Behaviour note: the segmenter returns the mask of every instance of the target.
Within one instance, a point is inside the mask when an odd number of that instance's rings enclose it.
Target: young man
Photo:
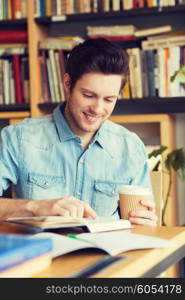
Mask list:
[[[147,156],[142,142],[136,135],[123,127],[107,120],[113,111],[120,91],[124,85],[125,79],[128,74],[128,58],[124,51],[115,45],[103,39],[97,39],[86,41],[73,49],[68,59],[63,82],[67,98],[67,102],[60,105],[55,109],[53,114],[39,119],[26,119],[22,123],[4,128],[2,132],[0,151],[0,196],[9,185],[13,186],[18,199],[0,199],[0,212],[1,218],[13,216],[46,215],[55,215],[89,217],[103,216],[119,218],[118,201],[119,197],[118,190],[120,186],[125,184],[150,186],[150,182],[147,164]],[[155,214],[154,202],[152,200],[141,203],[149,209],[131,212],[130,221],[136,224],[155,225],[157,218]]]

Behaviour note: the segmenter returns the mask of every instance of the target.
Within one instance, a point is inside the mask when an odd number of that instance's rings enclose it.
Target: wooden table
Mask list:
[[[103,278],[126,277],[133,277],[137,278],[142,277],[155,277],[172,265],[176,263],[184,257],[185,257],[185,227],[149,227],[139,226],[128,231],[132,232],[165,238],[175,242],[175,247],[138,250],[134,250],[122,253],[121,256],[126,258],[118,261],[89,277]],[[85,249],[77,252],[64,255],[54,259],[50,267],[36,275],[33,277],[64,278],[70,278],[77,275],[74,274],[82,271],[90,265],[95,263],[99,260],[103,258],[106,254]],[[0,233],[22,233],[26,234],[30,232],[25,230],[20,226],[12,224],[0,223]]]

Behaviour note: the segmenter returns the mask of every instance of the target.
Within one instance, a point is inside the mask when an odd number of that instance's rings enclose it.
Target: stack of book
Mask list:
[[[1,234],[0,237],[0,278],[5,277],[30,277],[38,272],[39,272],[46,268],[50,265],[52,257],[52,251],[53,247],[52,240],[48,238],[36,239],[31,239],[28,237],[23,235],[9,234]]]

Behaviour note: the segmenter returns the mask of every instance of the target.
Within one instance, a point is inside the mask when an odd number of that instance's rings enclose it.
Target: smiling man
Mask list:
[[[125,52],[117,46],[103,39],[88,40],[77,46],[72,50],[68,59],[63,82],[66,94],[66,102],[58,106],[52,114],[38,119],[27,119],[18,124],[4,128],[1,135],[0,154],[0,193],[11,185],[13,186],[18,199],[0,199],[0,218],[4,218],[12,216],[53,215],[88,217],[107,216],[105,217],[119,218],[118,202],[119,198],[118,190],[120,186],[125,184],[146,186],[150,188],[150,180],[147,163],[147,157],[144,146],[138,136],[121,126],[107,120],[111,114],[114,108],[121,89],[123,88],[128,72],[128,58]],[[133,211],[130,216],[131,223],[144,224],[150,226],[156,225],[156,217],[153,199],[142,203],[148,210]]]

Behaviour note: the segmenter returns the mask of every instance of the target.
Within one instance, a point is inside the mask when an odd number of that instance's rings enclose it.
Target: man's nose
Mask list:
[[[100,99],[99,99],[93,103],[92,107],[92,111],[97,114],[101,114],[103,110],[102,100]]]

